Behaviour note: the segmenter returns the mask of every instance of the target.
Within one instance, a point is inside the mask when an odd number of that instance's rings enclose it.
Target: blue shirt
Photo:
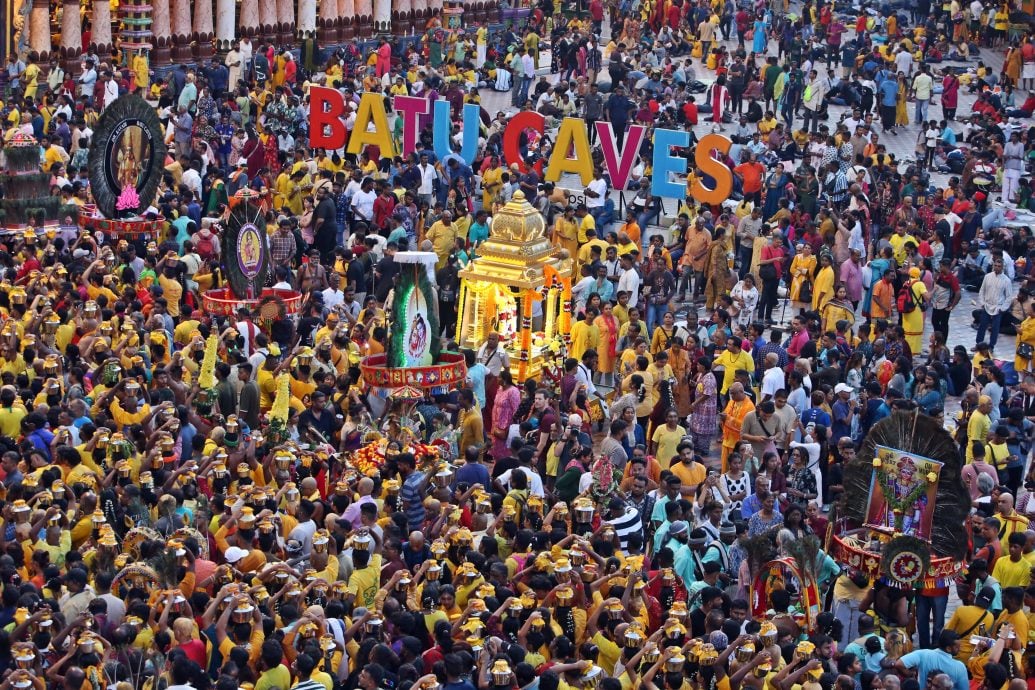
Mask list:
[[[898,82],[892,79],[886,79],[880,83],[878,89],[881,99],[881,104],[885,106],[895,106],[897,101],[898,91]]]
[[[918,680],[921,687],[926,687],[928,673],[935,670],[939,670],[947,675],[953,680],[954,690],[968,690],[969,682],[967,670],[964,664],[943,650],[939,649],[929,650],[924,649],[911,652],[901,657],[900,660],[906,668],[917,668]]]
[[[484,408],[486,399],[485,386],[485,377],[488,371],[484,364],[478,363],[468,369],[468,374],[467,378],[471,385],[477,405],[480,409]]]

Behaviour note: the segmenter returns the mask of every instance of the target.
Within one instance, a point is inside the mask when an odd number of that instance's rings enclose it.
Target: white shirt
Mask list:
[[[239,48],[242,64],[246,64],[253,56],[253,47],[250,40],[241,40],[239,44]]]
[[[534,79],[535,75],[535,62],[531,55],[527,53],[522,56],[523,74],[523,78],[528,79]]]
[[[580,362],[576,367],[575,374],[576,381],[580,384],[584,385],[586,389],[587,397],[590,398],[597,396],[597,391],[592,381],[592,377],[591,373],[586,365]]]
[[[913,60],[911,53],[903,50],[897,54],[894,60],[896,66],[896,70],[903,72],[907,77],[910,73]]]
[[[762,399],[770,398],[774,397],[776,392],[785,387],[785,378],[783,370],[780,367],[776,366],[765,371],[763,377],[761,391]]]
[[[528,478],[528,488],[531,495],[539,497],[545,497],[544,487],[541,477],[536,473],[530,469],[525,467],[518,467],[507,471],[502,474],[498,478],[501,484],[509,490],[511,473],[517,470],[522,471]]]
[[[592,180],[587,187],[587,190],[591,190],[599,196],[594,197],[586,195],[586,207],[589,208],[603,207],[606,198],[607,188],[607,184],[605,180],[601,178]]]
[[[433,182],[437,177],[437,173],[434,167],[430,163],[426,166],[418,165],[417,168],[421,176],[421,182],[418,188],[418,194],[422,194],[429,195],[433,193]]]
[[[181,182],[194,194],[196,198],[200,199],[202,194],[202,183],[200,174],[192,168],[189,168],[184,171],[181,177]]]
[[[364,191],[361,189],[355,193],[352,199],[352,206],[355,214],[363,220],[370,222],[373,218],[373,206],[377,196],[375,192],[371,191]]]
[[[344,292],[339,289],[335,290],[333,287],[328,287],[322,291],[324,306],[331,309],[344,302]]]
[[[983,280],[978,296],[978,305],[990,315],[994,316],[1006,310],[1010,304],[1011,296],[1011,281],[1005,273],[997,274],[993,272],[987,274]]]
[[[318,528],[314,520],[310,519],[308,521],[300,523],[293,529],[289,535],[289,539],[296,539],[302,543],[302,554],[307,556],[311,552],[313,535]]]
[[[487,349],[487,343],[482,345],[477,354],[477,361],[483,364],[490,373],[495,376],[499,376],[502,369],[510,367],[509,355],[500,343],[493,352],[489,353]]]
[[[628,305],[630,307],[636,307],[638,301],[641,278],[634,268],[624,270],[618,281],[617,291],[626,291],[630,294]]]
[[[119,94],[118,85],[112,78],[105,83],[104,92],[104,107],[107,107],[117,99]]]

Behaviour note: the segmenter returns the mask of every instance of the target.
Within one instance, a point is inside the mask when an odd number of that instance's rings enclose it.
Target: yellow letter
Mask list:
[[[593,179],[593,168],[585,121],[574,118],[566,117],[562,122],[557,135],[557,139],[545,175],[545,181],[557,182],[563,173],[569,172],[579,174],[583,185],[588,185]],[[574,146],[574,158],[567,158],[567,152]]]
[[[358,108],[355,124],[347,144],[347,153],[356,154],[360,153],[364,145],[375,145],[379,147],[381,157],[395,157],[390,129],[388,124],[383,102],[383,96],[369,92],[362,95]],[[367,131],[371,119],[374,124],[374,131]]]

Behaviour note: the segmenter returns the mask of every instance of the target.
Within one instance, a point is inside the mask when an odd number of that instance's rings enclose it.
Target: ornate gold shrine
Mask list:
[[[523,193],[518,191],[502,210],[493,217],[489,239],[477,249],[478,257],[459,272],[461,280],[456,339],[461,348],[479,349],[491,331],[496,331],[511,358],[512,372],[517,383],[539,375],[550,344],[561,338],[567,345],[571,326],[572,258],[551,243],[545,235],[545,219],[527,201]],[[534,302],[542,302],[542,317],[533,324]]]

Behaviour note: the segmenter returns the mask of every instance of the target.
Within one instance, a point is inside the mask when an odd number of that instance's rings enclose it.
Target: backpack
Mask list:
[[[195,248],[200,257],[206,261],[214,259],[216,255],[215,252],[214,235],[210,232],[205,235],[199,233],[196,237]]]
[[[897,297],[897,308],[900,313],[904,314],[911,313],[917,309],[917,305],[915,297],[912,290],[913,281],[909,281],[901,288]]]

